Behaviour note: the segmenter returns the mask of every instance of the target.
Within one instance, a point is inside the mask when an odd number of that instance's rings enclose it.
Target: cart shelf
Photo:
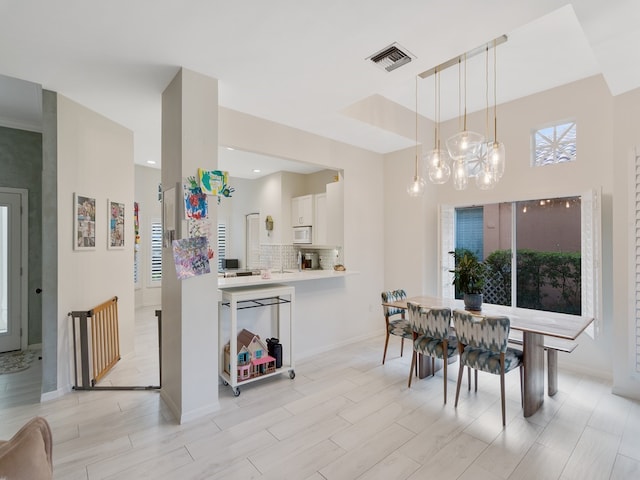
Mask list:
[[[219,314],[219,353],[221,358],[219,375],[223,383],[231,387],[235,396],[240,394],[239,386],[288,372],[291,379],[295,378],[295,372],[293,362],[293,326],[295,295],[295,288],[290,286],[272,284],[267,286],[257,287],[243,287],[226,289],[222,290],[222,297],[218,308],[225,307],[230,309],[229,365],[229,373],[225,371],[225,356],[224,352],[226,342],[222,335],[223,317]],[[282,338],[283,326],[280,321],[280,304],[289,306],[288,337],[288,361],[275,371],[239,381],[238,376],[238,355],[236,338],[238,334],[237,313],[240,310],[263,307],[278,307],[274,309],[277,313],[275,334],[278,338]]]

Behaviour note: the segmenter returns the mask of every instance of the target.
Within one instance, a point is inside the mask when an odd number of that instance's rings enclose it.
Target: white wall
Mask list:
[[[161,182],[161,169],[135,165],[135,200],[139,205],[140,239],[139,249],[140,263],[139,267],[140,285],[135,288],[135,307],[161,305],[161,290],[160,285],[152,285],[150,281],[151,255],[150,243],[151,239],[151,222],[156,219],[162,220],[161,203],[158,199],[158,186]]]
[[[613,130],[612,99],[602,77],[597,76],[504,104],[498,107],[498,139],[506,144],[507,163],[505,175],[495,189],[481,192],[472,182],[465,192],[456,191],[449,182],[443,185],[427,185],[426,197],[416,200],[407,196],[405,188],[412,175],[412,169],[399,159],[414,158],[410,148],[385,157],[385,179],[387,186],[385,222],[390,228],[385,233],[385,274],[387,288],[403,287],[414,293],[437,294],[438,262],[437,252],[438,238],[438,207],[442,204],[457,206],[579,194],[591,189],[603,189],[603,264],[602,268],[603,300],[602,332],[595,340],[584,334],[579,337],[579,347],[570,355],[559,355],[560,366],[612,378],[611,334],[614,324],[611,301],[613,280],[619,277],[612,272],[611,261],[612,216],[611,201],[614,195],[613,180]],[[530,135],[533,130],[551,123],[569,119],[577,120],[578,150],[577,161],[560,165],[537,168],[530,167]],[[484,111],[468,116],[468,129],[484,132]],[[442,140],[455,133],[459,124],[457,119],[442,124]]]
[[[263,177],[259,181],[258,192],[259,212],[260,216],[259,225],[265,225],[266,216],[271,216],[273,221],[273,228],[270,232],[265,229],[260,228],[260,244],[283,244],[286,233],[288,233],[287,224],[289,224],[289,212],[283,212],[282,205],[283,187],[282,176],[282,172],[279,172]]]
[[[57,126],[58,190],[57,194],[58,218],[58,390],[68,390],[73,383],[72,343],[71,326],[67,313],[74,310],[87,310],[114,296],[118,297],[121,354],[126,355],[133,351],[134,331],[134,294],[132,268],[133,249],[132,232],[134,178],[133,147],[133,135],[131,131],[84,107],[58,94],[57,99]],[[89,251],[73,251],[73,192],[96,198],[96,249]],[[107,199],[116,200],[125,204],[127,213],[125,228],[130,234],[125,239],[125,248],[121,250],[107,250],[108,218]]]
[[[345,205],[344,263],[348,270],[358,270],[359,274],[340,279],[305,282],[296,285],[295,356],[300,358],[382,332],[384,327],[380,303],[380,293],[383,287],[384,253],[383,191],[386,187],[383,181],[383,159],[381,155],[220,107],[220,144],[283,158],[295,159],[336,169],[344,169]]]

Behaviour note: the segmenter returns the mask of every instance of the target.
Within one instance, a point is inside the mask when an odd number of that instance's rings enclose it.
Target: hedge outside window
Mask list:
[[[469,251],[488,266],[488,276],[484,292],[484,301],[489,303],[596,317],[596,328],[599,315],[599,272],[597,268],[599,252],[599,209],[595,191],[579,196],[480,205],[471,208],[442,206],[441,218],[442,244],[441,258],[443,275],[453,267],[445,252],[455,249]],[[451,298],[457,294],[450,286],[450,274],[443,276],[441,295]],[[482,221],[482,229],[467,227]]]

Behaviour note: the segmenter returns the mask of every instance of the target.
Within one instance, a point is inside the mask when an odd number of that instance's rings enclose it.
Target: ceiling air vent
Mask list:
[[[415,57],[412,55],[405,49],[396,43],[395,43],[368,57],[367,60],[370,60],[379,67],[384,69],[389,72],[397,68],[410,62]]]

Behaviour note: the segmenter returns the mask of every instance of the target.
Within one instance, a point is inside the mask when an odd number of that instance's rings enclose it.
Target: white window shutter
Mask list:
[[[448,253],[455,250],[455,207],[447,205],[441,205],[439,211],[440,219],[439,223],[441,232],[438,236],[440,240],[439,251],[439,276],[438,280],[440,287],[439,295],[443,298],[455,298],[455,293],[452,283],[452,278],[450,272],[454,267],[454,261],[452,256]]]
[[[581,194],[581,239],[582,243],[581,252],[581,293],[582,315],[594,317],[594,332],[596,336],[601,330],[600,283],[601,245],[600,240],[601,230],[601,222],[600,193],[594,190]]]
[[[631,237],[630,239],[632,264],[630,270],[633,305],[632,309],[634,322],[635,354],[635,371],[640,374],[640,155],[636,152],[631,165],[632,169],[630,176],[631,185],[630,194],[630,204],[629,208],[631,225],[630,231]]]
[[[157,219],[151,219],[151,239],[150,237],[151,244],[150,253],[151,257],[150,268],[150,280],[151,284],[158,284],[162,279],[162,262],[163,230],[161,221]]]
[[[226,223],[218,223],[217,228],[217,238],[218,260],[218,269],[219,271],[223,270],[223,261],[225,260],[227,253],[227,239],[228,241],[227,227]]]

